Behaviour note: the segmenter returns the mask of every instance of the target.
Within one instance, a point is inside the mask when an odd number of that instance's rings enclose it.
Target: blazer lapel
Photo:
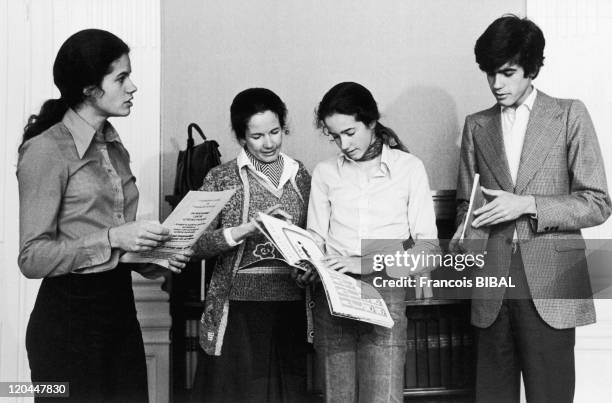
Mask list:
[[[514,186],[511,177],[505,151],[501,126],[500,108],[497,105],[487,111],[489,112],[478,121],[480,127],[475,130],[474,136],[475,142],[479,149],[489,168],[501,189],[512,193]]]
[[[561,109],[554,100],[542,92],[538,91],[528,123],[522,150],[515,191],[516,194],[522,194],[530,181],[539,169],[549,153],[563,127],[562,121],[559,117],[562,113]]]

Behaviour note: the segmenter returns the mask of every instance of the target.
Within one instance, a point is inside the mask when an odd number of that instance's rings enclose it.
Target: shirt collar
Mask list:
[[[82,158],[96,135],[96,130],[83,119],[71,108],[69,108],[63,117],[62,122],[70,132],[74,140],[79,158]],[[110,122],[107,121],[101,134],[106,142],[121,142],[118,134]]]
[[[381,155],[380,166],[381,170],[387,174],[391,176],[391,157],[392,157],[390,148],[387,144],[383,144]],[[337,160],[338,168],[341,169],[345,163],[355,163],[355,161],[341,152],[338,155]]]
[[[537,91],[534,85],[531,92],[529,95],[519,107],[525,105],[527,108],[530,113],[533,109],[533,105],[535,101]],[[505,113],[509,112],[509,110],[514,109],[511,107],[502,107],[502,112]]]
[[[530,112],[532,111],[535,100],[537,95],[537,91],[535,87],[533,87],[533,89],[531,93],[527,98],[523,104],[527,107]]]
[[[255,167],[254,167],[244,149],[241,149],[237,157],[237,163],[239,170],[246,166],[254,171],[256,171]],[[299,168],[297,161],[293,159],[285,154],[281,152],[280,154],[283,159],[284,165],[283,172],[287,169],[295,169],[295,172],[297,172],[297,168]]]

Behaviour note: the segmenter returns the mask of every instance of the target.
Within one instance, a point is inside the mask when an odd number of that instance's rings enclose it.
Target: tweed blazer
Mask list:
[[[603,223],[611,214],[611,205],[600,148],[591,119],[584,104],[578,100],[556,99],[538,91],[528,122],[515,186],[512,181],[505,151],[501,126],[500,107],[496,106],[466,117],[463,133],[457,187],[457,223],[462,222],[468,207],[474,174],[479,173],[481,185],[489,189],[499,189],[519,195],[534,195],[537,213],[535,218],[524,215],[513,221],[491,226],[485,262],[486,275],[507,276],[510,267],[513,233],[516,228],[526,277],[535,307],[543,320],[555,329],[570,328],[595,322],[594,304],[590,296],[590,284],[585,257],[585,245],[580,229]],[[505,288],[474,289],[472,304],[472,323],[479,327],[489,327],[499,314]]]

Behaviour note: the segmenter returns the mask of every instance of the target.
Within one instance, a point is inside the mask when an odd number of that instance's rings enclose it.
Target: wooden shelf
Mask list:
[[[469,304],[469,300],[459,299],[443,299],[427,298],[429,299],[409,300],[405,300],[406,306],[427,306],[446,305],[465,304]]]
[[[464,395],[468,395],[474,392],[470,389],[465,388],[455,389],[451,389],[443,387],[433,387],[429,388],[416,388],[404,389],[404,396],[415,397],[447,396]]]

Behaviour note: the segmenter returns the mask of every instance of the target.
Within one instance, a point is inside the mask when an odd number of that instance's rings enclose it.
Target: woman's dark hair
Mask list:
[[[253,115],[267,111],[271,111],[277,115],[282,130],[286,132],[286,124],[287,110],[286,106],[279,96],[269,89],[263,88],[249,88],[237,94],[233,100],[230,109],[231,125],[237,139],[240,140],[245,139],[247,126],[250,119]]]
[[[543,64],[545,41],[543,33],[537,25],[526,18],[521,18],[512,14],[508,14],[497,19],[487,27],[485,31],[477,40],[474,49],[476,60],[481,70],[488,74],[494,74],[495,70],[507,63],[517,64],[523,68],[525,77],[536,78]]]
[[[36,115],[31,115],[24,129],[22,144],[41,133],[61,120],[68,108],[73,108],[84,102],[85,96],[82,89],[92,86],[99,86],[105,75],[109,73],[113,62],[130,51],[129,46],[116,36],[108,31],[96,29],[87,29],[78,32],[69,37],[60,48],[54,62],[53,73],[54,82],[60,92],[60,99],[48,99],[42,106],[40,112]]]
[[[315,112],[317,128],[321,129],[325,128],[324,119],[334,114],[340,114],[353,116],[355,120],[361,122],[367,126],[376,121],[374,132],[376,136],[381,137],[386,144],[393,148],[408,152],[407,149],[393,130],[379,123],[380,115],[377,104],[370,91],[360,84],[353,82],[343,82],[334,86],[324,95]]]

